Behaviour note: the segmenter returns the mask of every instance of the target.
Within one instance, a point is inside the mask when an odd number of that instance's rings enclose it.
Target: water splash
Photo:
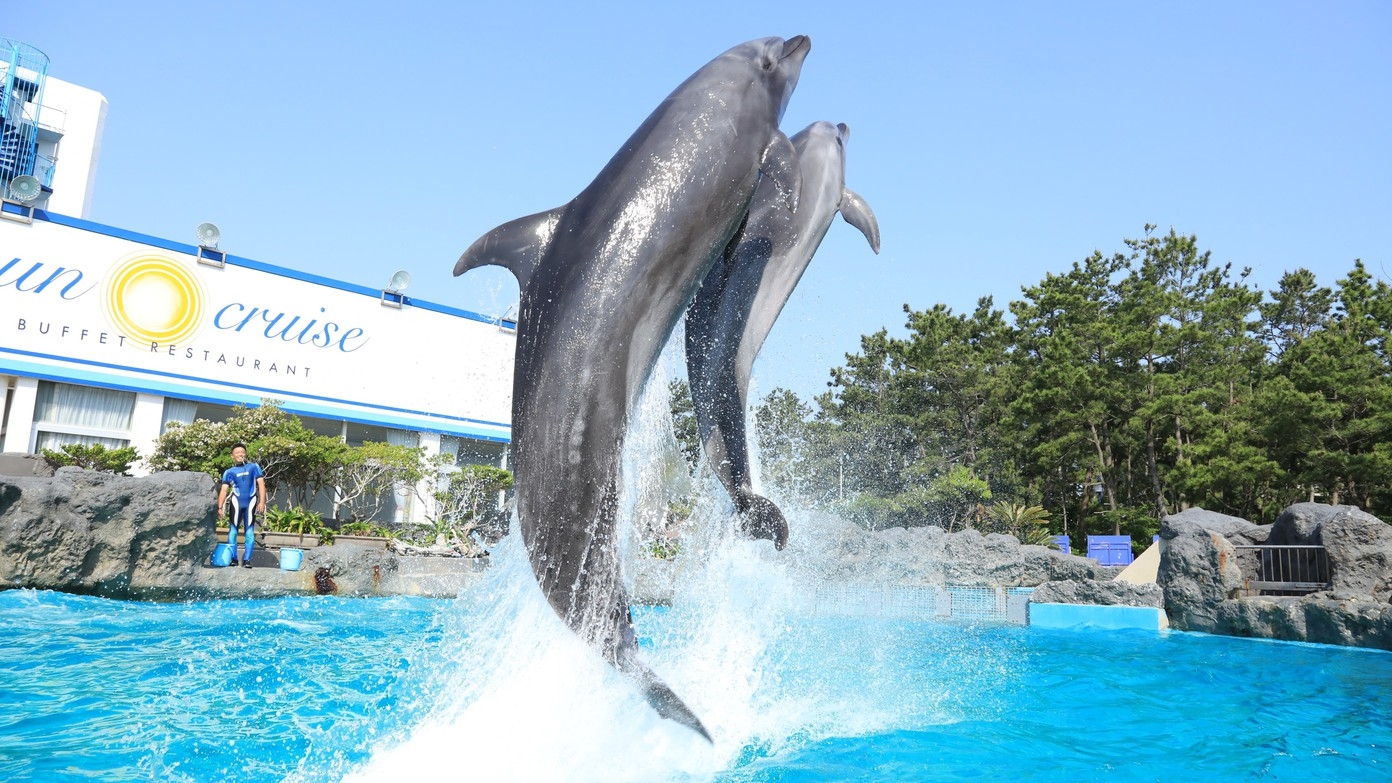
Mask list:
[[[364,767],[347,776],[346,781],[459,780],[521,781],[528,780],[619,781],[661,780],[673,770],[699,771],[719,768],[705,742],[685,728],[657,717],[632,685],[575,636],[552,611],[536,585],[518,535],[510,535],[493,551],[493,564],[483,580],[458,600],[441,645],[450,666],[436,673],[432,685],[438,697],[425,719],[383,744]],[[659,661],[651,661],[660,674],[668,675]]]
[[[792,553],[815,549],[820,527],[799,523],[790,551],[777,554],[769,541],[750,541],[736,534],[733,505],[709,470],[698,472],[695,508],[678,557],[666,563],[646,562],[673,582],[671,605],[634,610],[643,658],[699,716],[715,738],[713,746],[678,724],[658,718],[633,685],[578,639],[553,612],[537,587],[519,536],[511,533],[494,551],[487,575],[454,603],[441,641],[441,666],[427,687],[437,695],[423,719],[379,744],[368,762],[344,779],[352,783],[404,780],[577,781],[689,781],[722,779],[758,758],[776,756],[831,736],[855,736],[902,724],[908,712],[921,719],[941,710],[932,685],[900,670],[903,661],[877,659],[880,642],[848,631],[839,624],[809,623],[806,612],[817,569],[801,568]],[[691,491],[671,428],[667,377],[680,364],[680,339],[673,339],[638,405],[625,447],[618,536],[629,584],[668,499]],[[890,685],[865,688],[865,676]],[[918,684],[916,696],[894,691]]]

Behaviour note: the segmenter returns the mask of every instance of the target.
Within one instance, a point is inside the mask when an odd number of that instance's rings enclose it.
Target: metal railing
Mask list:
[[[1330,582],[1330,571],[1328,555],[1325,547],[1316,545],[1237,545],[1238,564],[1243,573],[1244,586],[1249,595],[1263,594],[1303,594],[1327,589]]]

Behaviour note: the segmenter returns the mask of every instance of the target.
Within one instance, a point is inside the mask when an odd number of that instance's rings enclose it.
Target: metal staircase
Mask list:
[[[32,46],[8,39],[0,39],[0,196],[8,196],[10,181],[20,175],[34,175],[37,155],[40,110],[49,61],[45,54]]]

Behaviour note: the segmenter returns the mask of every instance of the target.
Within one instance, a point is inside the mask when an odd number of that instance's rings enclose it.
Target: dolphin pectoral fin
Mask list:
[[[860,196],[849,188],[844,188],[839,210],[844,220],[861,231],[869,242],[874,252],[878,255],[880,248],[880,236],[877,220],[869,204]]]
[[[742,515],[741,530],[752,537],[771,540],[777,550],[782,550],[787,545],[789,536],[789,527],[786,519],[777,505],[765,497],[752,493],[747,493],[742,498],[740,511]]]
[[[760,167],[760,173],[772,181],[790,212],[796,212],[802,187],[802,177],[796,149],[787,136],[780,131],[775,131],[772,141],[765,151]]]
[[[453,269],[454,276],[458,276],[471,269],[488,265],[506,266],[516,276],[520,288],[525,290],[530,275],[550,244],[556,226],[566,209],[562,207],[509,221],[495,228],[474,242],[459,258]]]

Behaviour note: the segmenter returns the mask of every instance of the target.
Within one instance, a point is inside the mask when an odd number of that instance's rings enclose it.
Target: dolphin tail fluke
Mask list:
[[[646,672],[650,678],[645,684],[643,696],[661,717],[674,721],[692,730],[713,744],[712,737],[699,719],[667,685],[650,672]]]
[[[662,718],[669,719],[689,728],[713,744],[713,739],[698,717],[694,713],[661,678],[636,657],[636,647],[629,647],[619,651],[617,669],[636,680],[647,702]]]
[[[782,550],[787,544],[789,536],[789,527],[786,519],[777,505],[765,497],[752,493],[747,493],[742,499],[741,507],[742,521],[742,530],[751,537],[772,540],[777,550]]]
[[[849,188],[845,188],[839,208],[840,213],[845,221],[860,230],[868,240],[874,252],[878,255],[880,248],[880,235],[877,220],[868,203],[860,196]]]
[[[556,226],[565,211],[565,206],[516,219],[500,225],[477,240],[460,256],[453,269],[453,275],[458,276],[471,269],[482,266],[495,265],[506,267],[516,275],[520,289],[525,289],[531,274],[550,244]]]

